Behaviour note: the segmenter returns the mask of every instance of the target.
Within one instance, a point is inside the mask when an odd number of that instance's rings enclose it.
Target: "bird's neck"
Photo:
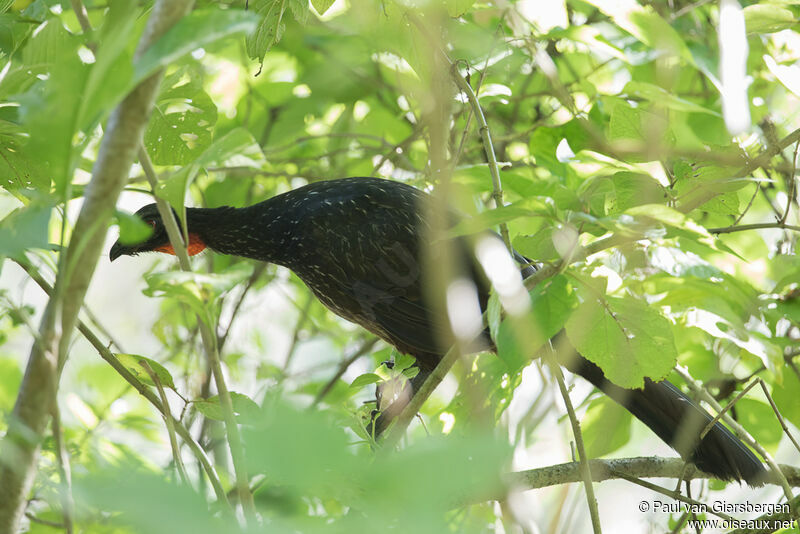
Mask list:
[[[196,234],[206,246],[219,253],[245,257],[283,265],[290,256],[290,237],[294,222],[278,206],[266,201],[246,208],[221,207],[217,208],[187,208],[187,226],[190,234]]]

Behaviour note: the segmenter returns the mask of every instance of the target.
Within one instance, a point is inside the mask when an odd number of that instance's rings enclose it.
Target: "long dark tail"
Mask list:
[[[698,468],[723,480],[746,481],[751,487],[765,484],[767,474],[762,464],[750,450],[724,426],[718,422],[709,431],[702,440],[697,442],[701,432],[713,418],[710,414],[668,381],[654,382],[645,378],[644,388],[632,390],[621,388],[608,381],[598,366],[576,354],[572,359],[561,363],[570,371],[583,377],[624,407],[679,453],[682,458],[695,464]]]

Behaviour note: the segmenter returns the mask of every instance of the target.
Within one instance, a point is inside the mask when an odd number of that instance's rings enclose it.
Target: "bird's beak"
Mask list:
[[[109,258],[112,263],[116,259],[122,255],[128,254],[130,251],[129,247],[124,246],[117,240],[112,247],[109,253]]]

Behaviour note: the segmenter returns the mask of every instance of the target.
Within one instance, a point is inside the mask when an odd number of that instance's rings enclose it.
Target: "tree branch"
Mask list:
[[[5,461],[0,468],[0,533],[16,532],[25,507],[26,498],[36,471],[39,446],[56,398],[59,370],[65,360],[71,337],[77,321],[77,317],[103,245],[106,230],[117,199],[125,184],[152,107],[162,74],[160,70],[138,85],[112,113],[109,119],[80,213],[57,275],[54,292],[47,304],[39,328],[40,336],[32,347],[25,375],[21,384],[7,433],[0,447],[0,455]],[[191,0],[157,0],[137,49],[138,56],[180,19],[192,6]]]
[[[642,457],[617,459],[593,459],[588,462],[591,472],[592,480],[597,483],[626,477],[647,478],[663,478],[678,479],[682,474],[686,465],[681,458]],[[506,477],[506,481],[515,488],[521,490],[537,489],[571,483],[581,483],[583,479],[579,462],[570,462],[561,464],[511,473]],[[791,486],[800,488],[800,468],[790,465],[781,464],[779,468]],[[713,475],[700,471],[693,466],[689,465],[683,480],[714,479]],[[772,473],[765,482],[774,485],[781,486],[782,482]]]
[[[456,345],[446,353],[423,383],[421,387],[417,390],[390,427],[389,434],[384,441],[384,446],[390,448],[397,444],[410,423],[427,399],[442,381],[460,356],[460,351]]]

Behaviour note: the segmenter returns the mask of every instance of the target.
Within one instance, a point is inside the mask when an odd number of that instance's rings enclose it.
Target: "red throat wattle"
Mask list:
[[[197,233],[189,233],[189,243],[187,247],[188,255],[192,256],[201,252],[206,248],[206,244],[201,239]],[[164,245],[152,249],[155,251],[175,255],[175,250],[169,242]]]

